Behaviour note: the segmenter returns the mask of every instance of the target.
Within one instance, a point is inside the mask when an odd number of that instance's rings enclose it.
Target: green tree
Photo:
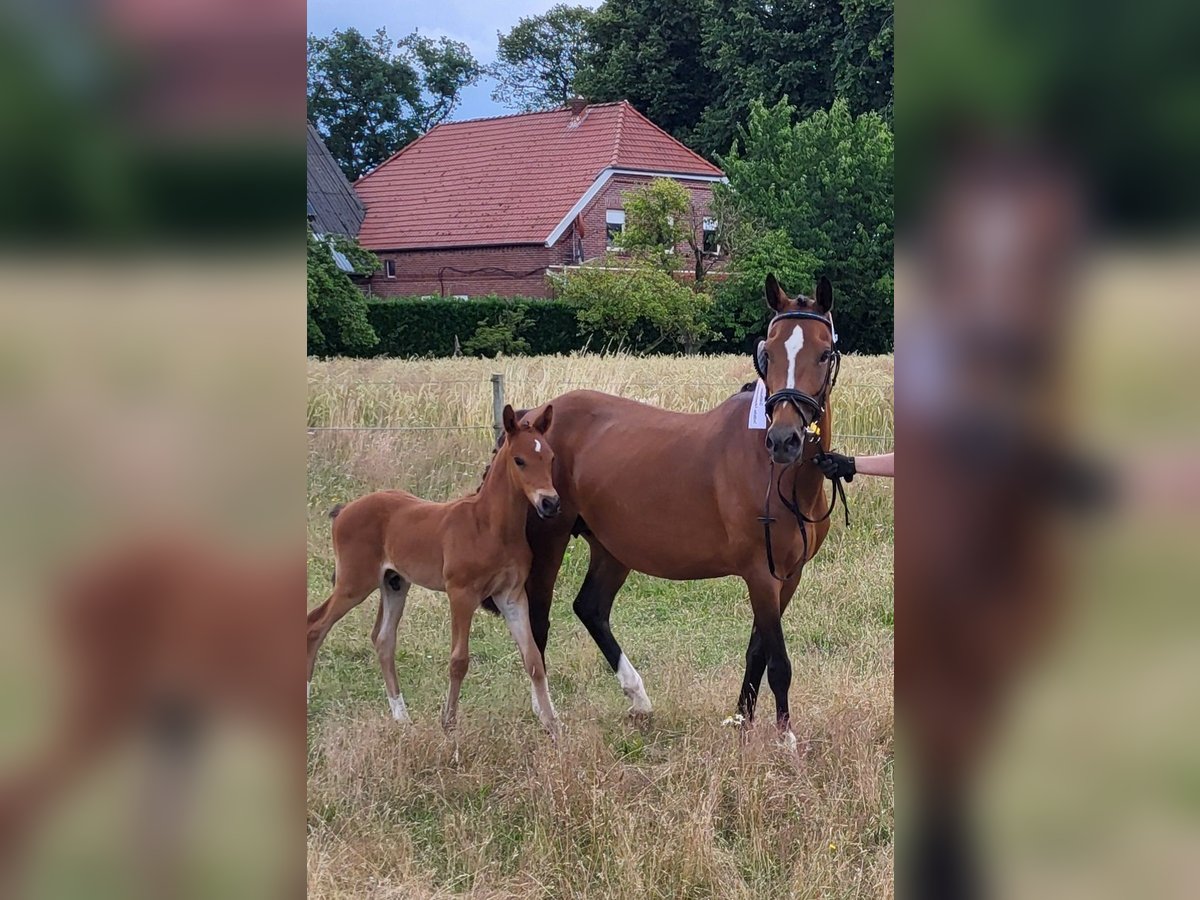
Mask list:
[[[492,94],[492,100],[510,108],[526,111],[557,108],[576,96],[575,79],[581,61],[589,49],[588,25],[594,13],[587,7],[558,4],[542,15],[524,17],[507,33],[498,33],[499,46],[496,62],[488,72],[498,83]]]
[[[307,44],[307,115],[323,136],[328,149],[351,180],[358,178],[451,114],[459,102],[461,90],[478,78],[482,71],[465,44],[444,38],[434,39],[414,33],[395,43],[382,28],[368,38],[352,27],[324,37],[309,36]]]
[[[378,268],[378,259],[349,239],[316,238],[309,228],[307,242],[307,341],[309,355],[323,356],[341,354],[362,355],[378,343],[378,338],[369,321],[366,299],[335,261],[333,253],[335,249],[344,255],[359,274],[366,275]]]
[[[844,97],[855,114],[873,110],[891,121],[893,82],[892,0],[683,0],[678,4],[659,0],[608,0],[597,12],[590,29],[593,47],[579,73],[578,86],[590,100],[627,99],[667,131],[710,157],[728,151],[740,126],[747,120],[752,102],[760,98],[770,105],[788,96],[802,117],[829,107],[836,98]]]
[[[781,229],[795,249],[811,257],[820,273],[830,276],[838,295],[836,320],[847,350],[870,353],[890,351],[892,345],[893,195],[894,138],[886,122],[874,112],[853,117],[845,100],[797,122],[795,109],[784,100],[771,107],[756,101],[752,106],[749,121],[729,155],[721,161],[729,179],[728,199],[744,219],[766,229]],[[800,290],[784,281],[790,291]]]
[[[690,192],[674,179],[657,178],[645,185],[623,194],[622,202],[625,215],[624,230],[618,239],[618,246],[669,274],[680,270],[682,261],[676,251],[686,245],[697,291],[702,289],[705,276],[717,258],[703,251],[703,212],[695,203]]]
[[[592,45],[582,64],[576,83],[582,95],[593,101],[629,100],[636,108],[663,129],[685,142],[715,93],[704,62],[703,37],[713,12],[713,0],[607,0],[596,12],[588,28]]]
[[[608,264],[597,266],[586,265],[551,277],[560,298],[575,307],[581,333],[604,342],[648,352],[668,341],[688,353],[696,352],[711,335],[707,319],[712,300],[707,294],[695,292],[661,270],[649,265],[635,264],[618,267]]]
[[[762,337],[771,312],[764,301],[763,286],[768,275],[774,274],[782,286],[793,294],[811,291],[822,270],[822,263],[813,253],[796,249],[786,232],[781,229],[760,230],[748,223],[738,238],[729,269],[729,278],[717,287],[710,321],[715,328],[741,342]]]

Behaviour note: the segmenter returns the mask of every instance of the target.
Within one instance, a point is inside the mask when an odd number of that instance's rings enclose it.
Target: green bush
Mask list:
[[[507,338],[526,344],[528,349],[522,351],[533,355],[570,353],[583,347],[585,339],[579,335],[574,309],[562,301],[531,298],[506,298],[491,296],[472,300],[408,298],[372,298],[367,301],[368,319],[380,339],[373,355],[401,357],[444,357],[453,355],[456,337],[462,350],[467,355],[488,356],[498,352],[518,352],[519,344],[508,343]]]
[[[359,273],[368,274],[379,266],[376,258],[350,240],[333,238],[318,240],[309,228],[307,239],[307,342],[309,355],[366,355],[377,344],[377,336],[369,323],[365,298],[334,260],[333,248],[344,253]]]
[[[576,309],[581,331],[591,338],[592,345],[616,343],[625,349],[644,352],[657,350],[695,352],[711,335],[707,318],[712,299],[708,295],[696,292],[653,265],[626,261],[613,264],[621,267],[585,266],[552,277],[561,298]]]

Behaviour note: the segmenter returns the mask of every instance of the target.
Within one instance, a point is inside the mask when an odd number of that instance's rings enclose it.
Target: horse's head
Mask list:
[[[836,374],[839,356],[835,346],[835,335],[830,315],[833,304],[832,285],[826,277],[820,278],[814,298],[787,296],[773,274],[767,276],[765,290],[767,301],[774,314],[765,339],[759,343],[754,362],[766,388],[768,425],[765,445],[776,463],[789,465],[801,457],[806,439],[823,414]]]
[[[508,476],[518,485],[540,518],[551,518],[560,512],[560,498],[553,484],[552,471],[554,454],[544,434],[552,423],[553,405],[546,405],[539,415],[531,421],[527,417],[519,422],[511,405],[506,405],[503,412],[505,438],[496,461],[506,467]]]

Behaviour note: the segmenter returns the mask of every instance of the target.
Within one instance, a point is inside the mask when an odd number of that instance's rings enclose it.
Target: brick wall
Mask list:
[[[374,273],[364,286],[367,292],[378,296],[457,295],[480,296],[484,295],[549,297],[552,293],[544,275],[548,267],[571,263],[572,230],[568,230],[553,248],[531,245],[392,252],[382,251],[377,253],[381,261],[393,260],[396,278],[386,278],[384,269]],[[622,193],[650,182],[649,177],[620,175],[612,178],[581,214],[584,230],[583,247],[585,260],[602,257],[606,249],[606,210],[623,208]],[[712,183],[684,181],[701,215],[708,215],[712,196]],[[690,254],[685,245],[680,247],[681,263],[691,268]]]
[[[377,253],[381,261],[390,259],[395,262],[396,278],[388,279],[382,269],[369,279],[368,292],[379,296],[454,295],[480,296],[485,295],[550,297],[550,290],[544,278],[547,266],[569,261],[569,241],[561,241],[553,249],[539,245],[528,245]]]

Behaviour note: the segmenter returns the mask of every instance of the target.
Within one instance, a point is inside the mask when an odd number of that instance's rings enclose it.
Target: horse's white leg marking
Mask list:
[[[795,380],[796,356],[804,344],[804,335],[801,327],[798,323],[789,337],[784,344],[788,359],[787,388],[795,389]]]
[[[632,704],[632,711],[636,713],[648,713],[652,711],[652,705],[645,691],[641,676],[622,652],[617,672],[617,676],[622,689]]]
[[[394,720],[401,723],[411,722],[402,694],[399,689],[395,669],[395,658],[396,633],[404,610],[410,584],[404,581],[400,590],[394,590],[385,584],[381,586],[381,601],[383,614],[376,642],[376,648],[387,691],[389,707]]]
[[[536,686],[531,683],[531,692],[532,708],[535,713],[540,719],[542,716],[541,707],[537,697],[537,691]],[[557,716],[556,709],[551,698],[550,703],[550,710],[551,716]]]
[[[410,723],[411,719],[407,710],[403,695],[398,693],[396,697],[387,697],[392,714],[394,720],[401,723]]]
[[[496,605],[501,612],[509,628],[511,634],[521,653],[526,670],[530,674],[533,709],[545,727],[551,728],[556,713],[548,691],[548,682],[543,671],[539,679],[533,678],[533,664],[530,660],[530,655],[539,653],[536,644],[533,640],[529,622],[527,605],[517,601],[513,596],[496,597]],[[543,694],[545,699],[544,705],[539,698],[539,692]]]

